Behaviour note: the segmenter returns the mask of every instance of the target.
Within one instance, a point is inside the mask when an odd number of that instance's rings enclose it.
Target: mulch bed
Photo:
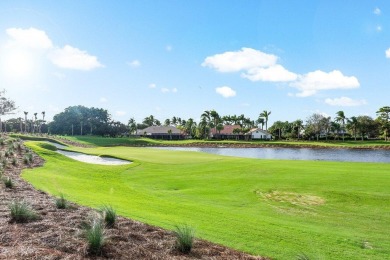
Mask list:
[[[20,150],[15,150],[14,156],[18,162],[15,166],[9,162],[4,170],[3,177],[10,177],[15,185],[11,188],[6,188],[2,180],[0,184],[0,259],[268,259],[266,258],[253,256],[203,240],[195,240],[193,250],[188,254],[183,254],[174,248],[175,237],[172,232],[148,225],[143,223],[120,217],[114,227],[106,230],[107,240],[100,255],[89,255],[88,246],[84,238],[82,224],[97,211],[93,209],[73,204],[68,209],[57,209],[54,198],[46,193],[35,189],[31,185],[19,177],[22,169],[42,166],[45,161],[34,153],[31,165],[26,165],[23,161],[23,157],[26,152],[24,147]],[[39,216],[38,220],[25,223],[16,223],[11,221],[9,205],[14,200],[23,200],[30,204]],[[4,152],[7,148],[7,144],[0,146],[0,152],[4,159]]]

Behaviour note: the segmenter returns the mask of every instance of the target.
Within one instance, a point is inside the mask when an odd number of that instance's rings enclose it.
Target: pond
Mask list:
[[[333,161],[358,162],[383,162],[390,163],[390,150],[380,150],[358,149],[323,149],[301,148],[208,148],[186,147],[159,147],[155,149],[158,149],[181,151],[190,151],[203,152],[220,155],[250,158],[273,159],[298,160],[310,160]]]

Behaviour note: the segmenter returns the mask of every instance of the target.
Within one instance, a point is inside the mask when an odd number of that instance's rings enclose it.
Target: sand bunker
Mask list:
[[[117,159],[116,158],[102,157],[74,152],[67,151],[61,150],[57,150],[57,152],[72,159],[87,163],[105,165],[121,165],[130,164],[131,162],[129,161]]]

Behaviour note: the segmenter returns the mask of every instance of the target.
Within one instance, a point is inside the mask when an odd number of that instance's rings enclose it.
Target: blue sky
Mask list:
[[[48,120],[68,106],[79,105],[106,108],[115,119],[125,123],[133,116],[138,122],[150,114],[163,121],[174,116],[198,119],[202,111],[214,109],[221,115],[244,114],[255,120],[263,110],[272,111],[269,121],[305,119],[313,113],[321,113],[334,117],[337,111],[343,110],[347,116],[369,115],[374,117],[378,108],[389,105],[390,61],[390,3],[386,1],[138,1],[0,1],[0,88],[7,90],[7,96],[15,100],[19,108],[17,116],[22,116],[24,110],[31,114],[45,110]]]

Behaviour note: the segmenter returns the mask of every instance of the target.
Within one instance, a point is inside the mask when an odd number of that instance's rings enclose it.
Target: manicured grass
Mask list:
[[[289,147],[297,147],[310,146],[327,147],[354,148],[370,148],[390,147],[390,142],[386,142],[382,140],[368,141],[346,141],[344,142],[340,140],[324,141],[259,141],[247,141],[225,140],[174,140],[170,141],[166,140],[157,140],[146,138],[107,138],[95,136],[66,136],[65,138],[69,140],[85,144],[99,146],[147,146],[170,145],[181,145],[202,144],[218,144],[222,145],[235,144],[239,144],[246,145],[244,144],[267,145]]]
[[[196,229],[196,236],[218,243],[257,255],[269,256],[278,259],[294,259],[299,255],[306,255],[314,259],[386,259],[390,254],[390,244],[388,228],[390,224],[390,164],[305,161],[262,160],[226,157],[201,153],[158,150],[150,148],[124,147],[74,148],[87,153],[112,156],[132,160],[134,164],[118,166],[104,166],[88,164],[74,161],[52,151],[41,147],[35,141],[27,144],[47,161],[44,167],[25,170],[22,176],[36,187],[56,195],[63,193],[69,200],[85,205],[97,208],[101,205],[110,205],[121,215],[166,228],[174,230],[175,226],[185,223]],[[370,247],[362,247],[364,243],[369,243]]]

